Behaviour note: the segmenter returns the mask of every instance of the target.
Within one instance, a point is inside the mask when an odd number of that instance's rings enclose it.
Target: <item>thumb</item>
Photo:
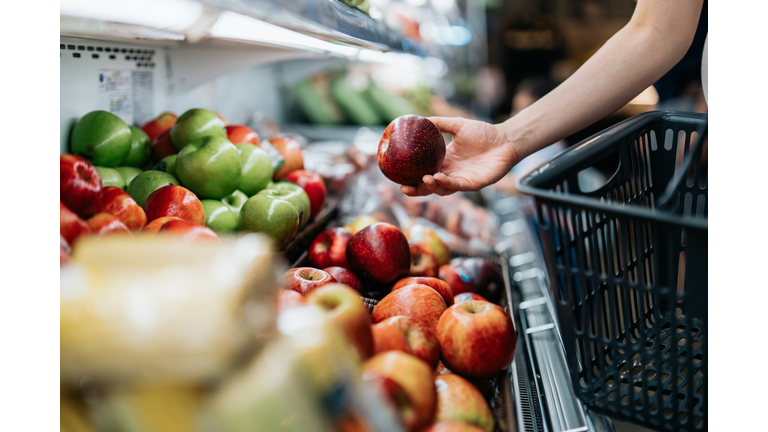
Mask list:
[[[429,117],[428,120],[430,120],[442,133],[446,133],[452,135],[456,135],[460,129],[462,125],[466,122],[466,119],[459,117],[455,117],[451,118],[447,117]]]

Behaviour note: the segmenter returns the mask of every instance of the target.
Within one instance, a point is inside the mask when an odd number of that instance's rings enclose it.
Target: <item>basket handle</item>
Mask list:
[[[677,192],[688,173],[692,165],[696,160],[700,160],[703,149],[703,144],[706,138],[708,129],[708,123],[702,123],[696,130],[698,137],[697,142],[693,149],[684,160],[682,168],[671,180],[667,185],[664,192],[661,197],[657,206],[658,209],[668,211],[672,208],[672,204],[676,202]]]

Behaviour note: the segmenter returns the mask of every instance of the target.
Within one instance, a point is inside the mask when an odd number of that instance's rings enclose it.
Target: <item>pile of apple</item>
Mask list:
[[[498,299],[502,284],[499,270],[493,264],[478,258],[455,259],[440,266],[432,247],[440,248],[439,237],[425,236],[434,246],[422,242],[410,244],[403,233],[394,225],[379,222],[363,227],[354,224],[325,230],[311,244],[307,258],[314,267],[294,268],[286,273],[285,287],[279,294],[277,306],[279,311],[306,304],[318,306],[342,329],[364,363],[364,379],[390,399],[408,431],[493,431],[494,421],[489,406],[479,391],[470,381],[491,378],[507,367],[513,358],[517,340],[517,333],[514,323],[503,309],[478,293]],[[385,294],[370,313],[361,298]],[[427,265],[410,253],[414,250],[429,256]],[[346,228],[360,230],[353,233]]]
[[[219,234],[237,231],[263,232],[271,236],[278,251],[290,242],[300,229],[320,213],[326,202],[326,188],[323,179],[315,173],[303,170],[303,158],[299,143],[284,135],[270,139],[268,148],[276,150],[272,156],[260,147],[264,144],[253,130],[243,125],[229,125],[216,113],[203,109],[190,109],[179,117],[165,112],[139,129],[129,125],[115,115],[105,111],[93,111],[80,118],[73,128],[71,139],[72,154],[60,155],[61,247],[62,264],[67,260],[69,251],[79,237],[85,234],[100,235],[139,232],[153,234],[161,231],[178,234],[190,239],[218,239]]]

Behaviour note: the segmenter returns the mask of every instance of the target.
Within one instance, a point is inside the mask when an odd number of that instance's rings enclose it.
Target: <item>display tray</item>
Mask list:
[[[328,224],[337,214],[339,198],[334,196],[328,196],[325,207],[315,219],[302,229],[284,249],[274,253],[288,263],[294,263],[307,253],[307,249],[316,236],[322,232]]]

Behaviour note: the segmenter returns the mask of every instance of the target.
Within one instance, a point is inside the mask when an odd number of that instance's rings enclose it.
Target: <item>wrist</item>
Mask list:
[[[498,128],[501,143],[500,146],[508,147],[513,157],[513,165],[519,162],[530,154],[527,150],[529,146],[530,140],[529,130],[522,125],[518,120],[517,115],[495,126]]]

